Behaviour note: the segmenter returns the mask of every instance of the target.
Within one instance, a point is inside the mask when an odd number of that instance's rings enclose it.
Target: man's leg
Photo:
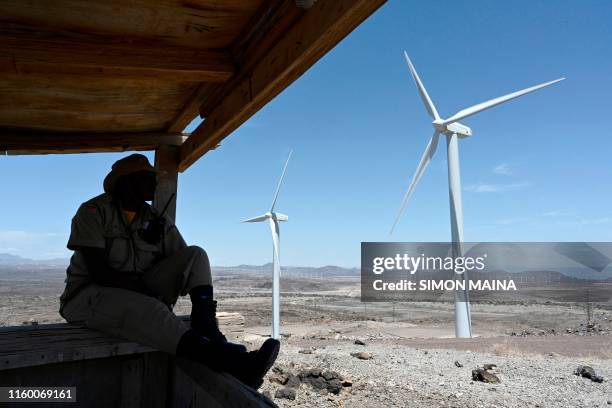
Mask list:
[[[257,388],[262,384],[264,376],[274,363],[279,351],[280,343],[274,339],[268,339],[259,350],[247,352],[244,346],[227,342],[225,338],[218,328],[215,318],[216,303],[213,298],[211,271],[207,254],[201,247],[189,246],[168,257],[146,273],[144,279],[148,287],[159,295],[167,305],[174,305],[179,295],[190,295],[192,303],[192,328],[180,340],[176,354],[207,364],[213,368],[229,372],[248,385]]]
[[[63,314],[70,323],[79,324],[152,347],[175,355],[179,341],[185,332],[189,330],[188,326],[175,316],[173,312],[161,302],[153,298],[128,290],[95,285],[91,285],[85,288],[66,304],[63,310]]]
[[[210,266],[208,257],[205,251],[201,248],[197,246],[188,246],[163,260],[145,273],[144,280],[146,285],[153,291],[158,294],[163,302],[169,305],[174,305],[179,297],[187,295],[194,287],[203,286],[212,286],[212,279]]]
[[[210,264],[207,254],[202,248],[195,246],[189,246],[179,251],[167,258],[145,273],[145,284],[167,304],[171,307],[175,304],[178,296],[189,294],[192,302],[191,319],[191,327],[200,334],[214,341],[227,342],[227,338],[220,332],[216,318],[216,301],[214,301]],[[246,351],[245,347],[241,345],[235,345],[239,351]]]
[[[62,312],[64,317],[71,323],[80,324],[120,337],[141,343],[163,351],[203,363],[216,370],[229,372],[247,385],[257,388],[262,384],[263,378],[274,362],[278,354],[280,343],[274,339],[268,339],[259,350],[248,353],[238,349],[230,343],[214,342],[190,329],[172,313],[165,304],[153,298],[129,290],[91,285],[85,288],[65,305]]]

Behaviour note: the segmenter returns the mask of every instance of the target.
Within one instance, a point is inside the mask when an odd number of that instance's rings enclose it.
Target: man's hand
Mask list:
[[[81,253],[84,258],[89,273],[95,283],[103,286],[121,288],[134,291],[145,295],[155,297],[155,295],[146,285],[142,276],[135,276],[112,269],[108,265],[106,253],[105,249],[86,247],[80,247],[76,250]]]
[[[153,245],[157,245],[163,238],[166,221],[164,217],[158,217],[151,220],[147,223],[145,228],[139,230],[138,232],[141,238],[146,242]]]

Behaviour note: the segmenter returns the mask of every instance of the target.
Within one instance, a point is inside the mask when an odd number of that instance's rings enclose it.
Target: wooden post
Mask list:
[[[157,188],[153,202],[153,207],[159,211],[162,211],[172,194],[177,194],[179,151],[178,146],[162,145],[156,150],[155,157],[155,168],[164,171],[166,174],[159,175]],[[168,219],[174,222],[176,218],[176,204],[178,197],[175,197],[168,206],[165,215]]]

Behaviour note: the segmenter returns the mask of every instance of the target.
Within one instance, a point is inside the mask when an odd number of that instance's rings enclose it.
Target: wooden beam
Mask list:
[[[32,73],[122,77],[135,79],[146,78],[164,79],[175,82],[185,81],[202,82],[224,82],[233,75],[234,69],[232,60],[228,52],[223,50],[201,50],[193,48],[138,44],[92,43],[58,40],[44,40],[25,38],[0,37],[0,73],[12,73],[25,74]]]
[[[275,44],[297,19],[303,15],[304,10],[296,6],[296,0],[270,0],[262,3],[256,14],[243,31],[238,39],[231,47],[231,52],[235,61],[239,63],[242,70],[249,69],[257,62],[258,58],[268,51]]]
[[[182,132],[198,114],[200,105],[210,94],[214,88],[214,85],[209,83],[203,83],[194,91],[179,113],[175,117],[171,122],[166,131],[170,133],[178,132]]]
[[[0,153],[11,155],[46,154],[75,153],[112,152],[154,150],[164,145],[180,146],[186,140],[189,135],[180,133],[173,134],[163,133],[112,133],[108,134],[98,133],[51,133],[43,132],[39,133],[10,130],[0,130]]]
[[[51,1],[31,0],[1,0],[0,5],[0,31],[5,31],[8,26],[16,29],[34,27],[37,33],[45,32],[64,37],[93,37],[120,38],[129,41],[149,41],[155,44],[201,48],[225,48],[234,41],[252,15],[264,0],[104,0],[82,2],[84,0],[55,0]]]
[[[295,0],[268,0],[263,3],[241,34],[238,39],[230,48],[236,66],[240,66],[241,70],[245,72],[251,68],[265,52],[280,39],[290,25],[302,14],[302,10],[295,6]],[[232,78],[229,83],[211,83],[201,84],[184,106],[180,114],[178,114],[166,131],[171,132],[182,131],[199,113],[200,117],[207,117],[209,112],[223,99],[223,90],[232,88],[238,79]]]
[[[153,202],[153,207],[159,212],[163,211],[164,207],[168,202],[168,206],[164,215],[174,223],[176,216],[176,204],[178,197],[176,197],[178,180],[178,174],[179,146],[161,146],[156,150],[155,157],[155,168],[166,173],[158,176],[158,183]],[[174,193],[174,199],[170,200]]]
[[[214,148],[228,135],[301,75],[364,20],[383,4],[386,0],[319,0],[287,31],[280,41],[267,52],[249,72],[239,72],[240,79],[232,88],[226,90],[224,98],[210,113],[202,124],[198,127],[181,147],[179,170],[183,171],[205,153]]]
[[[303,15],[305,11],[295,6],[295,0],[271,0],[264,3],[254,18],[243,33],[237,42],[232,45],[231,52],[235,62],[242,73],[249,72],[270,49],[275,44],[279,41],[291,26]],[[228,90],[235,88],[243,76],[237,75],[226,84],[210,84],[213,89],[199,107],[200,116],[205,119],[215,107],[220,104]]]

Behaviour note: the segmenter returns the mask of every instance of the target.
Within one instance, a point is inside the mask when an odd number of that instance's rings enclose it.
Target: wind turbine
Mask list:
[[[280,338],[280,276],[281,272],[280,267],[280,247],[279,222],[288,220],[288,216],[281,213],[275,212],[275,207],[279,193],[289,161],[293,152],[290,151],[282,172],[281,176],[276,189],[270,210],[264,214],[253,218],[247,219],[241,222],[259,222],[268,221],[271,231],[273,243],[273,274],[272,297],[272,337],[276,339]]]
[[[425,170],[436,150],[440,134],[446,135],[447,146],[450,212],[452,243],[452,255],[456,257],[461,256],[461,244],[463,240],[463,219],[459,163],[458,140],[471,136],[473,131],[467,126],[458,122],[477,113],[513,99],[556,83],[566,78],[561,78],[534,86],[496,98],[478,104],[462,110],[445,119],[441,118],[418,75],[407,53],[404,51],[405,58],[422,100],[428,113],[433,119],[434,132],[422,156],[419,164],[407,191],[403,199],[390,233],[392,234],[415,187]],[[456,337],[472,337],[468,290],[463,291],[455,291],[455,329]],[[456,274],[454,278],[468,282],[467,273],[460,275]]]

